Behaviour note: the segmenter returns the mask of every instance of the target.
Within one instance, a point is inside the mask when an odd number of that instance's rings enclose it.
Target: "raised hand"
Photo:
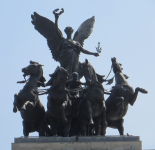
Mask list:
[[[63,12],[64,14],[64,10],[63,7],[59,13],[56,13],[60,10],[59,9],[55,9],[53,12],[53,13],[55,16],[55,18],[58,18]]]

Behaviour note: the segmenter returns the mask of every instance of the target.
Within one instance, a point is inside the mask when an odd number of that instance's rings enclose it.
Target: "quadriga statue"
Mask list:
[[[55,23],[46,18],[42,16],[41,16],[35,12],[33,13],[35,14],[31,15],[32,19],[32,23],[37,31],[41,34],[47,39],[47,43],[50,49],[53,56],[54,60],[59,61],[62,67],[67,70],[70,75],[74,72],[77,72],[79,76],[79,80],[83,75],[81,71],[81,64],[79,61],[79,56],[81,52],[87,54],[96,56],[100,56],[99,55],[98,53],[91,52],[83,48],[84,42],[84,40],[88,38],[93,31],[94,21],[95,23],[95,17],[93,16],[92,18],[88,19],[82,23],[76,32],[72,40],[73,27],[66,27],[64,31],[67,35],[67,38],[65,39],[61,31],[58,27],[58,21],[59,17],[64,11],[63,7],[62,9],[58,14],[57,12],[59,9],[54,10],[53,13],[55,16]],[[68,77],[71,78],[71,76]]]
[[[113,73],[114,71],[115,77],[114,75],[115,81],[115,86],[112,88],[110,96],[109,96],[105,102],[106,106],[106,119],[109,127],[118,129],[120,135],[124,135],[124,128],[123,124],[124,120],[123,118],[126,114],[128,109],[128,105],[129,103],[132,107],[133,106],[137,98],[138,94],[138,92],[144,93],[144,94],[148,93],[145,89],[137,87],[135,90],[128,84],[127,80],[128,76],[124,74],[123,74],[121,66],[122,65],[118,63],[115,57],[111,59],[112,63]],[[112,83],[111,81],[110,85]]]
[[[14,95],[13,112],[16,113],[18,109],[19,110],[22,118],[23,120],[23,132],[24,136],[28,136],[30,132],[35,132],[35,131],[39,132],[39,136],[43,136],[45,135],[44,130],[45,126],[44,125],[45,109],[40,100],[38,96],[38,92],[37,91],[38,87],[42,86],[44,87],[45,86],[44,82],[46,81],[43,75],[43,72],[42,65],[37,62],[30,61],[30,65],[22,69],[22,71],[24,74],[24,78],[29,75],[30,76],[28,80],[29,81],[22,81],[18,83],[22,83],[26,82],[26,83],[22,90],[17,94],[17,93]]]

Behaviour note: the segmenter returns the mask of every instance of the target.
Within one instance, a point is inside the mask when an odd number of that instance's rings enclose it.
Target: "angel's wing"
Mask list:
[[[78,29],[75,34],[73,39],[76,41],[78,41],[81,45],[82,47],[84,44],[84,40],[88,38],[93,31],[93,29],[95,21],[95,16],[92,17],[83,22]]]
[[[55,23],[48,19],[44,17],[39,15],[39,14],[35,12],[33,13],[35,14],[31,15],[32,21],[31,21],[37,31],[47,39],[47,43],[51,51],[53,58],[57,61],[59,61],[59,51],[57,51],[57,46],[58,46],[60,42],[63,38],[62,32],[61,32],[59,28],[59,32],[60,36],[58,36],[55,30]]]

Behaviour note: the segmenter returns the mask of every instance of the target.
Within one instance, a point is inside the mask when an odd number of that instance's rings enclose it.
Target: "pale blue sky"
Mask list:
[[[1,149],[5,150],[9,150],[13,142],[15,137],[23,136],[22,129],[22,120],[18,111],[15,115],[12,110],[13,106],[14,94],[19,92],[19,90],[23,88],[23,84],[16,84],[16,82],[23,79],[21,68],[22,68],[28,65],[30,60],[37,61],[44,65],[44,76],[48,82],[49,77],[48,74],[53,73],[55,69],[59,64],[53,60],[45,39],[45,38],[36,31],[31,23],[31,14],[35,11],[41,15],[46,17],[53,21],[55,16],[51,13],[54,9],[63,7],[65,11],[59,18],[59,27],[63,33],[64,37],[66,37],[64,30],[66,26],[72,26],[75,32],[82,22],[95,15],[95,23],[93,32],[89,38],[85,41],[84,48],[90,51],[94,52],[98,42],[101,42],[101,46],[103,50],[99,57],[89,56],[81,53],[80,60],[82,63],[87,58],[99,74],[106,75],[109,73],[111,65],[111,57],[117,57],[118,62],[122,63],[123,73],[127,74],[130,78],[128,80],[129,84],[135,88],[139,86],[148,90],[149,93],[147,95],[139,93],[137,100],[132,108],[130,105],[127,115],[124,118],[125,134],[140,136],[143,149],[155,148],[154,133],[155,124],[154,117],[155,111],[154,113],[155,102],[153,93],[155,81],[154,76],[155,72],[153,67],[155,62],[154,58],[155,42],[155,1],[151,0],[132,0],[128,1],[122,0],[108,0],[110,1],[100,0],[96,1],[90,0],[80,0],[76,1],[66,0],[55,1],[48,0],[44,1],[40,0],[25,1],[15,0],[8,0],[4,1],[0,1],[0,16],[1,20],[0,29],[0,49],[2,54],[0,55],[1,71],[0,81],[1,85],[1,97],[0,101],[1,103],[0,116],[1,120],[0,131],[0,141]],[[119,135],[118,131],[110,128],[107,128],[107,135]],[[39,97],[46,109],[47,99],[47,95]],[[108,90],[111,86],[103,86]],[[29,135],[38,135],[37,132]]]

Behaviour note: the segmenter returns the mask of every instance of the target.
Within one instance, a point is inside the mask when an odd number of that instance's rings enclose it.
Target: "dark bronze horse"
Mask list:
[[[35,131],[39,132],[39,136],[43,136],[44,135],[43,126],[43,122],[45,115],[45,109],[41,102],[40,102],[37,91],[38,87],[46,85],[43,83],[46,81],[44,77],[43,76],[43,72],[42,65],[36,62],[30,61],[30,65],[22,69],[22,72],[25,74],[22,76],[26,77],[28,74],[30,77],[23,89],[17,94],[17,92],[15,95],[13,112],[16,113],[18,108],[19,112],[20,111],[22,119],[23,119],[23,132],[24,136],[28,136],[30,132],[35,132]]]
[[[128,109],[128,105],[129,103],[132,107],[133,106],[135,101],[136,101],[138,94],[138,92],[144,93],[148,93],[146,90],[138,87],[135,90],[128,84],[127,79],[128,77],[122,73],[122,71],[121,64],[120,64],[117,62],[115,57],[111,59],[112,61],[112,65],[113,71],[115,75],[115,81],[116,83],[114,87],[112,88],[110,96],[108,98],[105,103],[106,105],[106,117],[108,125],[108,127],[110,127],[115,128],[119,130],[120,135],[124,135],[124,128],[123,124],[124,120],[123,118],[126,114]]]
[[[55,135],[68,136],[70,128],[70,125],[72,113],[72,106],[68,96],[65,90],[65,85],[69,75],[67,71],[63,68],[58,66],[54,73],[50,75],[51,78],[46,85],[48,86],[51,85],[51,87],[48,92],[49,93],[48,95],[47,112],[48,120],[52,131],[54,136]]]
[[[101,133],[101,135],[105,135],[106,131],[106,116],[105,112],[106,112],[104,101],[105,101],[104,96],[104,90],[101,84],[101,83],[98,82],[98,77],[103,78],[99,75],[97,75],[93,67],[88,61],[86,58],[86,61],[82,64],[83,72],[84,76],[86,80],[86,83],[88,83],[88,85],[85,90],[84,89],[82,99],[79,104],[79,119],[81,126],[82,131],[81,132],[82,135],[86,135],[86,125],[87,123],[92,124],[94,124],[95,130],[95,134],[98,135]],[[100,129],[100,125],[101,127],[101,132]]]

